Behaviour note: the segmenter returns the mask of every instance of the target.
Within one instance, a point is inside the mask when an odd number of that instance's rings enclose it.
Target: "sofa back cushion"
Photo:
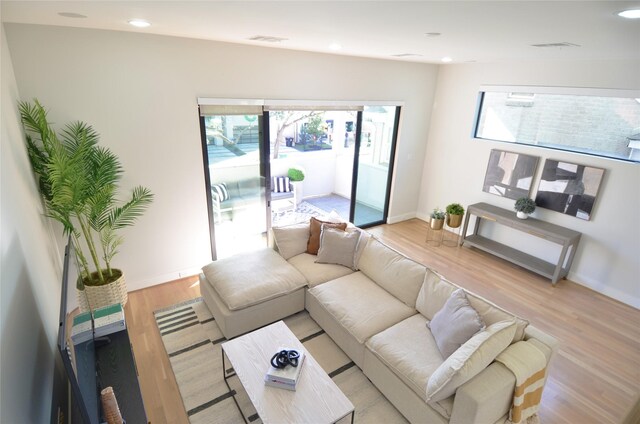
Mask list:
[[[429,269],[426,273],[423,284],[419,292],[416,304],[416,308],[419,312],[431,321],[435,315],[444,305],[454,291],[460,288],[460,287],[450,282],[435,272]],[[479,314],[486,325],[489,326],[499,321],[512,320],[516,322],[516,330],[513,341],[519,341],[524,339],[524,331],[529,322],[521,318],[472,293],[465,290],[470,304]]]
[[[304,253],[307,249],[307,245],[310,234],[309,223],[304,223],[302,224],[297,224],[281,227],[273,227],[272,230],[273,236],[277,249],[282,257],[287,260],[294,256]]]
[[[426,267],[417,263],[383,244],[372,236],[366,245],[358,262],[358,268],[368,277],[376,283],[408,306],[414,308],[416,304],[416,299],[424,280]]]
[[[484,330],[478,333],[461,346],[438,367],[429,378],[426,390],[426,402],[436,402],[447,398],[455,393],[457,388],[481,372],[506,348],[511,344],[516,328],[516,323],[512,321],[500,321],[489,326]]]
[[[240,196],[245,196],[250,198],[255,197],[259,197],[261,192],[261,183],[260,178],[250,178],[252,179],[241,180],[237,182],[238,186],[238,191]]]

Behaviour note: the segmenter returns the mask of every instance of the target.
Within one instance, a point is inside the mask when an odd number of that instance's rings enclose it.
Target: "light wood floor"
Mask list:
[[[436,247],[425,244],[426,222],[415,219],[396,224],[379,226],[368,230],[386,243],[416,260],[438,271],[454,282],[529,320],[532,324],[557,338],[560,343],[560,348],[552,363],[540,413],[542,423],[631,423],[639,421],[624,419],[640,397],[640,311],[566,280],[562,280],[554,287],[545,279],[516,266],[475,249],[442,246]],[[153,423],[188,423],[173,375],[152,315],[154,310],[188,299],[200,296],[196,278],[190,278],[130,293],[127,315],[129,329],[137,361],[143,396],[149,420]]]

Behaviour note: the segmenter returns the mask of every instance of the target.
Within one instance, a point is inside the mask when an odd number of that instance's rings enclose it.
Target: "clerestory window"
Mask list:
[[[506,87],[487,86],[481,87],[474,131],[474,138],[516,143],[575,152],[640,163],[640,144],[637,137],[640,132],[640,93],[636,90],[566,89],[538,87]]]

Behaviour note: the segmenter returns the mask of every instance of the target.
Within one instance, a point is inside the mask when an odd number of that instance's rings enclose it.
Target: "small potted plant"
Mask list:
[[[453,203],[446,206],[447,220],[447,225],[451,228],[457,228],[461,225],[463,216],[465,211],[464,207],[458,203]]]
[[[303,193],[303,183],[302,183],[305,178],[305,172],[303,168],[298,166],[293,166],[288,169],[287,174],[291,182],[294,189],[294,195],[296,206],[302,201]]]
[[[527,219],[529,214],[533,213],[536,207],[535,200],[525,197],[517,199],[515,203],[514,208],[517,212],[517,217],[520,219]]]
[[[446,216],[445,212],[438,208],[434,208],[430,215],[430,227],[434,230],[439,230],[443,228],[445,217]]]

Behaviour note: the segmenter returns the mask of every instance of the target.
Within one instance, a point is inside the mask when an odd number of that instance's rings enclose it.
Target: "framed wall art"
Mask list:
[[[604,169],[560,161],[546,159],[541,179],[539,183],[536,199],[536,206],[552,210],[586,220],[590,220],[594,206],[604,174]]]
[[[528,197],[539,159],[539,157],[493,149],[490,154],[487,169],[483,186],[483,191],[503,197],[513,199],[517,199],[521,197]]]

